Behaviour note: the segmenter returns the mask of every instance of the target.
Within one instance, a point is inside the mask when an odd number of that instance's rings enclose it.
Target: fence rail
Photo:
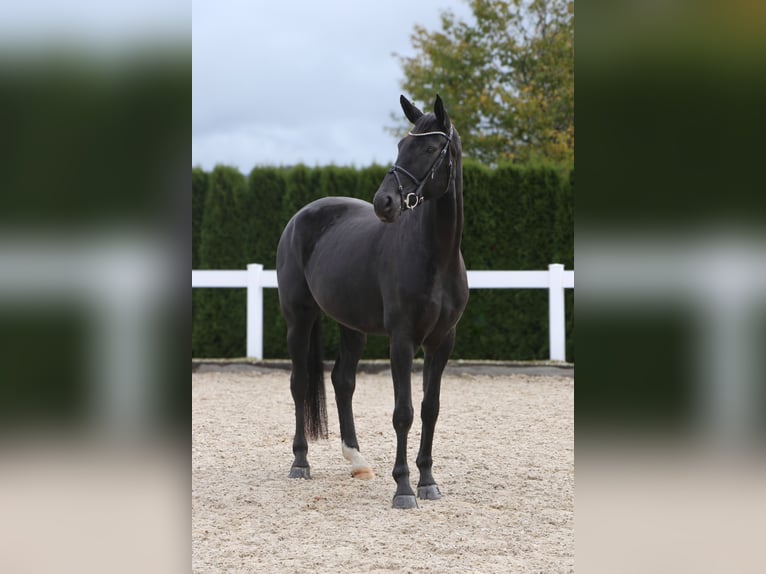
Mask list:
[[[567,271],[562,264],[550,264],[547,271],[467,271],[469,289],[523,288],[549,289],[549,327],[550,361],[565,361],[565,318],[564,289],[574,288],[574,270]],[[248,358],[263,359],[263,288],[276,288],[278,284],[275,270],[264,270],[262,264],[249,264],[246,270],[192,270],[192,288],[247,288],[247,324],[246,351]]]

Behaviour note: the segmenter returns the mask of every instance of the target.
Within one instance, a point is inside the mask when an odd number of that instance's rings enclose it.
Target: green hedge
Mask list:
[[[379,164],[360,169],[334,166],[312,168],[302,165],[292,167],[256,167],[246,178],[234,168],[218,166],[209,174],[196,167],[192,172],[193,212],[193,266],[202,269],[244,269],[247,263],[260,262],[267,269],[275,269],[276,246],[284,225],[298,209],[315,199],[333,194],[370,200],[387,170]],[[560,263],[573,270],[574,260],[573,204],[574,200],[574,172],[564,175],[556,168],[542,166],[526,167],[503,165],[492,169],[469,161],[464,166],[465,222],[462,247],[467,269],[544,270],[549,263]],[[548,355],[548,313],[547,290],[472,290],[466,312],[461,320],[453,358],[508,360],[546,359]],[[194,289],[192,355],[198,357],[236,357],[245,355],[245,291],[234,289]],[[284,322],[279,311],[277,289],[266,289],[264,295],[264,357],[287,358]],[[566,290],[567,360],[574,361],[573,330],[574,293]],[[336,356],[339,330],[328,318],[324,325],[325,357]],[[388,339],[370,336],[365,353],[366,358],[388,357]]]
[[[247,227],[248,219],[243,209],[248,196],[245,178],[235,169],[218,165],[209,176],[197,244],[192,246],[193,256],[196,249],[200,269],[244,269],[248,262]],[[245,348],[246,292],[241,289],[199,289],[192,301],[192,356],[203,357],[222,357],[243,356]]]

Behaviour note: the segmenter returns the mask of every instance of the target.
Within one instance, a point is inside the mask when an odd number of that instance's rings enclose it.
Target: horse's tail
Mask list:
[[[322,343],[322,321],[321,316],[316,319],[312,327],[309,346],[308,361],[308,372],[309,378],[308,387],[305,397],[304,409],[305,419],[305,430],[309,440],[315,440],[319,438],[327,438],[328,434],[327,427],[327,420]]]

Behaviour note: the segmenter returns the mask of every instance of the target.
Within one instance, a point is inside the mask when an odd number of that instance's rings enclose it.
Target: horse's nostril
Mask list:
[[[382,192],[375,195],[373,202],[376,215],[384,222],[392,222],[396,214],[396,196],[390,193]]]

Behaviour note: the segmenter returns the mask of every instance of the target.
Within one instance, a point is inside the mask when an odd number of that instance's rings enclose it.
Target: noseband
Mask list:
[[[394,164],[388,172],[394,175],[397,183],[402,205],[401,210],[407,209],[411,210],[424,201],[422,190],[429,178],[433,179],[436,171],[440,166],[449,152],[449,146],[452,140],[453,134],[453,128],[451,124],[449,134],[441,131],[435,131],[420,133],[415,133],[409,132],[408,135],[415,137],[434,135],[440,135],[445,137],[447,141],[429,170],[423,178],[419,179],[410,172],[397,164]],[[403,173],[417,186],[413,192],[408,192],[405,196],[403,187],[398,174],[399,172]],[[453,168],[453,161],[450,153],[449,164],[450,176],[444,194],[448,189],[454,177]]]

